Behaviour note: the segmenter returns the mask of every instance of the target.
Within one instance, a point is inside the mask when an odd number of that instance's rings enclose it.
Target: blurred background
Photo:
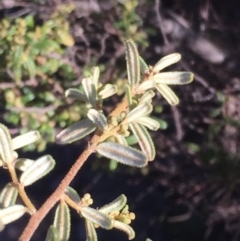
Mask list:
[[[117,83],[119,90],[117,95],[106,104],[106,109],[118,103],[122,95],[122,87],[127,82],[123,40],[130,38],[136,42],[141,55],[149,65],[154,65],[162,56],[178,51],[182,56],[182,61],[166,70],[191,71],[195,76],[194,82],[189,85],[173,88],[180,99],[180,104],[175,107],[170,107],[160,95],[154,99],[154,115],[161,120],[161,130],[151,133],[157,149],[157,159],[141,170],[120,165],[117,166],[107,160],[93,156],[84,166],[71,185],[81,194],[90,193],[94,201],[93,207],[100,207],[123,193],[127,196],[130,208],[137,216],[132,225],[137,235],[134,240],[143,241],[148,237],[154,241],[236,241],[240,240],[240,88],[240,5],[238,0],[138,0],[34,0],[30,1],[12,0],[0,0],[0,122],[8,126],[12,136],[38,129],[43,137],[41,141],[22,150],[19,156],[35,159],[46,153],[51,154],[57,162],[55,169],[47,176],[26,190],[38,208],[53,191],[87,144],[88,138],[70,146],[59,146],[54,143],[56,133],[80,119],[85,113],[84,107],[81,103],[64,98],[64,91],[68,88],[78,88],[83,77],[89,74],[93,66],[98,65],[101,71],[100,81],[104,82]],[[17,241],[28,219],[27,215],[7,227],[0,234],[0,240],[9,241]],[[71,240],[85,240],[84,222],[73,211],[72,222]],[[99,240],[127,240],[127,236],[118,230],[106,231],[98,229]],[[53,221],[53,210],[41,225],[32,240],[37,241],[44,240],[48,227]],[[0,169],[0,190],[10,179],[6,170]]]

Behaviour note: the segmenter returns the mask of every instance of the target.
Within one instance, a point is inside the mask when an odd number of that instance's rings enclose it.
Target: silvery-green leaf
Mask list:
[[[5,125],[1,124],[0,125],[0,150],[1,160],[6,163],[8,162],[12,162],[14,158],[13,151],[12,141],[10,136],[8,128]]]
[[[1,222],[5,225],[14,221],[18,219],[26,213],[28,209],[25,206],[21,205],[15,205],[2,209],[0,209],[0,218]]]
[[[92,78],[95,85],[96,91],[98,89],[98,85],[100,72],[99,67],[96,66],[92,68]]]
[[[5,186],[2,190],[0,196],[0,208],[6,208],[15,204],[18,194],[18,190],[14,187],[13,183],[9,183],[5,185]]]
[[[58,233],[58,240],[61,241],[66,241],[69,239],[71,222],[70,221],[70,213],[68,205],[63,201],[61,201],[57,207],[55,214],[53,226],[57,229]]]
[[[160,123],[154,119],[153,119],[150,117],[144,116],[146,117],[141,117],[136,120],[135,122],[137,122],[137,123],[145,126],[149,129],[155,131],[159,129],[160,127]]]
[[[156,88],[160,93],[167,101],[170,105],[174,105],[173,106],[178,104],[179,103],[179,99],[178,98],[175,94],[167,85],[163,84],[156,84]]]
[[[18,158],[15,164],[15,168],[23,172],[32,165],[35,161],[30,159],[23,158],[19,158],[19,160]]]
[[[129,84],[125,84],[124,87],[126,91],[126,94],[129,106],[131,107],[133,103],[132,95],[132,91],[130,85]]]
[[[66,90],[65,92],[65,96],[71,98],[77,99],[81,101],[87,102],[88,100],[86,95],[79,90],[77,89],[69,88],[71,89]]]
[[[101,113],[94,109],[90,109],[87,114],[87,116],[97,127],[101,129],[106,130],[108,127],[107,119],[104,114]]]
[[[140,66],[140,71],[142,75],[143,75],[149,72],[149,67],[146,63],[143,58],[139,56]]]
[[[122,123],[122,124],[129,123],[130,123],[143,116],[145,116],[151,113],[153,108],[151,104],[144,102],[146,103],[143,103],[139,105],[129,112],[126,116]]]
[[[127,146],[128,145],[126,140],[125,137],[119,134],[115,134],[114,137],[117,143]]]
[[[39,140],[41,137],[38,131],[30,131],[30,132],[20,135],[12,139],[13,150],[15,150],[23,147],[24,146],[31,144]]]
[[[81,199],[77,192],[72,187],[68,186],[65,190],[65,194],[69,196],[70,200],[71,199],[76,203],[80,203],[81,201]]]
[[[159,84],[174,85],[182,85],[187,84],[192,82],[193,78],[193,74],[190,72],[165,72],[163,73],[155,74],[152,78],[155,82]]]
[[[97,102],[97,92],[95,84],[91,78],[85,78],[82,80],[82,84],[86,95],[88,100],[93,107],[95,107]]]
[[[113,201],[110,203],[104,206],[97,210],[99,210],[99,211],[104,213],[107,214],[117,211],[120,211],[126,204],[127,200],[126,196],[122,194]]]
[[[147,102],[149,103],[149,100],[150,102],[155,95],[155,92],[151,90],[148,91],[146,91],[142,96],[140,99],[138,104],[140,105],[141,104]]]
[[[20,177],[20,182],[25,186],[27,186],[33,183],[41,178],[47,174],[54,168],[55,164],[55,160],[49,155],[44,155],[36,160],[33,164],[22,173]]]
[[[84,119],[80,121],[72,125],[73,126],[68,127],[59,133],[56,137],[58,143],[64,144],[71,143],[73,142],[81,139],[92,132],[96,129],[96,125],[91,121],[88,119]]]
[[[82,207],[81,210],[81,215],[88,220],[94,223],[103,228],[108,230],[112,228],[112,223],[110,218],[105,214],[95,209],[88,207]]]
[[[141,167],[145,166],[147,163],[147,159],[145,155],[141,152],[133,148],[116,143],[106,142],[102,143],[97,146],[97,152],[102,155],[106,157],[114,160],[124,164],[132,166]]]
[[[85,218],[85,222],[86,236],[86,241],[98,241],[97,234],[94,226],[92,222],[91,222],[86,219]]]
[[[140,62],[138,53],[136,45],[133,40],[126,40],[125,42],[126,54],[127,70],[128,80],[131,87],[135,86],[140,80]]]
[[[147,80],[143,82],[138,86],[137,91],[138,93],[143,92],[144,92],[151,89],[155,87],[155,82],[152,80]]]
[[[153,68],[153,72],[157,73],[166,67],[167,67],[177,62],[181,59],[181,55],[178,53],[174,53],[169,55],[168,55],[164,57],[157,62]]]
[[[45,241],[59,241],[58,236],[58,232],[56,228],[52,225],[51,225],[48,230],[47,235],[45,239]]]
[[[98,94],[101,99],[104,99],[109,97],[113,95],[117,92],[117,86],[112,84],[105,84],[107,85],[103,85],[103,86],[99,92]]]
[[[138,141],[139,146],[140,146],[142,151],[145,155],[147,157],[148,161],[150,161],[154,160],[156,152],[155,153],[155,148],[151,137],[146,128],[140,124],[134,122],[129,124],[131,129],[133,133],[136,137]]]
[[[133,229],[129,225],[119,221],[115,220],[114,219],[113,224],[114,228],[116,228],[124,232],[128,235],[128,239],[131,240],[135,237],[135,233]]]

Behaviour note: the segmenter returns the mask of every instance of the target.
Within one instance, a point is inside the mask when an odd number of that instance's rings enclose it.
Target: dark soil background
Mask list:
[[[80,194],[91,193],[95,208],[104,205],[123,193],[127,196],[130,208],[136,215],[133,225],[136,235],[135,241],[144,241],[147,237],[155,241],[235,241],[240,240],[240,133],[239,129],[240,121],[240,0],[151,0],[139,0],[135,13],[140,17],[136,32],[140,32],[146,34],[146,39],[138,42],[140,37],[127,29],[118,29],[114,23],[122,19],[124,0],[119,1],[75,0],[75,10],[69,17],[72,34],[75,40],[75,46],[71,48],[70,55],[80,70],[80,77],[82,74],[81,69],[94,57],[97,63],[108,66],[103,75],[104,82],[115,79],[117,74],[127,75],[124,69],[124,54],[123,39],[127,37],[133,38],[138,44],[140,53],[149,64],[153,64],[166,54],[177,52],[182,53],[182,62],[168,69],[194,72],[195,78],[193,84],[173,88],[180,99],[180,104],[176,107],[170,107],[159,95],[156,100],[156,104],[161,103],[163,107],[162,117],[168,124],[168,128],[152,134],[157,150],[157,159],[150,164],[146,173],[121,165],[114,173],[107,170],[108,161],[91,159],[83,167],[72,185]],[[55,170],[39,182],[28,188],[29,194],[38,208],[54,190],[73,162],[87,144],[87,140],[72,146],[49,145],[46,151],[54,157],[57,162]],[[45,21],[58,5],[73,1],[50,0],[28,1],[0,0],[0,16],[21,16],[32,14]],[[23,218],[6,227],[0,235],[0,241],[16,241],[26,224],[28,217]],[[71,240],[85,240],[84,224],[76,214],[72,212],[72,223]],[[118,230],[106,231],[98,229],[99,240],[127,240],[126,235]],[[32,240],[37,241],[44,240],[49,225],[53,217],[53,212],[46,217]],[[40,153],[22,153],[22,157],[36,158]],[[2,187],[9,175],[1,170]]]

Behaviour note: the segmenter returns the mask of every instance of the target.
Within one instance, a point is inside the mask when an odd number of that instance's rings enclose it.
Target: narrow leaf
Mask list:
[[[72,187],[68,186],[65,190],[65,194],[69,196],[70,200],[71,199],[76,203],[80,203],[81,201],[81,199],[76,190],[75,191]]]
[[[80,211],[81,211],[81,215],[88,220],[98,225],[103,228],[108,230],[112,228],[112,223],[110,218],[105,214],[95,209],[88,207],[82,207]]]
[[[20,178],[20,182],[25,186],[27,186],[33,183],[41,178],[47,174],[54,168],[55,164],[55,160],[49,155],[44,155],[36,160],[32,165],[23,172]]]
[[[143,103],[139,105],[128,113],[122,123],[122,124],[129,123],[130,123],[143,116],[145,116],[151,113],[153,108],[151,104],[147,103]]]
[[[88,100],[86,95],[79,90],[78,89],[74,89],[70,88],[71,89],[66,90],[65,95],[67,97],[77,99],[81,101],[87,102]]]
[[[132,227],[122,222],[115,220],[114,220],[113,224],[114,228],[116,228],[124,232],[128,235],[128,239],[131,240],[135,237],[135,233],[134,230],[131,228]]]
[[[153,96],[154,98],[155,94],[154,91],[150,90],[148,91],[146,91],[142,96],[140,99],[138,104],[140,105],[141,104],[147,102],[149,103],[149,100],[151,103]]]
[[[152,79],[157,83],[159,84],[174,85],[182,85],[187,84],[192,82],[193,78],[193,74],[190,72],[163,72],[165,73],[161,73],[154,75]]]
[[[137,91],[139,93],[144,92],[148,90],[153,89],[155,86],[155,82],[152,80],[147,80],[143,82],[138,86]]]
[[[145,127],[137,123],[130,123],[130,127],[133,133],[136,137],[138,141],[139,146],[140,146],[142,151],[145,155],[147,157],[148,161],[150,161],[154,160],[156,152],[155,153],[155,148],[151,137]]]
[[[133,103],[132,94],[132,92],[131,87],[127,84],[125,84],[124,87],[126,91],[127,100],[130,107],[131,108]]]
[[[58,233],[56,227],[55,227],[52,225],[51,225],[48,230],[47,235],[45,239],[45,241],[59,241],[58,237]]]
[[[0,150],[1,160],[6,163],[8,162],[12,162],[14,158],[12,142],[8,129],[5,125],[1,124],[0,125]]]
[[[138,53],[136,45],[132,40],[127,40],[126,42],[125,40],[126,55],[127,69],[128,79],[130,86],[135,86],[140,80],[140,62]]]
[[[166,67],[167,67],[177,62],[181,59],[181,55],[178,53],[174,53],[169,55],[168,55],[160,59],[155,65],[153,69],[153,72],[157,73]]]
[[[12,183],[8,183],[3,189],[1,192],[0,197],[0,203],[1,207],[0,208],[6,208],[10,206],[13,206],[16,202],[17,197],[18,195],[18,191],[14,186]]]
[[[173,106],[178,104],[179,103],[179,99],[178,98],[175,94],[167,85],[163,84],[156,84],[156,88],[160,93],[167,101],[170,105],[174,105]]]
[[[14,221],[18,219],[22,216],[27,212],[27,208],[25,206],[21,205],[15,205],[13,206],[8,207],[4,209],[1,209],[0,212],[0,218],[1,222],[5,225]]]
[[[115,134],[114,137],[117,143],[127,146],[128,146],[127,142],[124,136],[123,136],[119,134]]]
[[[15,164],[15,168],[23,172],[28,168],[34,163],[35,163],[35,161],[30,159],[23,158],[19,158],[19,160],[18,158]]]
[[[78,122],[60,132],[56,137],[58,143],[64,144],[71,143],[73,142],[81,139],[92,132],[96,129],[96,127],[94,123],[88,119],[84,119]]]
[[[149,72],[149,67],[146,63],[143,58],[139,56],[140,64],[140,69],[141,75],[143,75]]]
[[[82,84],[86,95],[90,103],[93,107],[95,107],[97,102],[97,92],[95,84],[91,78],[85,78],[82,80]]]
[[[104,85],[101,89],[98,94],[101,99],[105,99],[113,95],[117,92],[117,86],[115,85],[109,84],[105,84],[107,85]]]
[[[92,68],[92,76],[93,82],[95,85],[96,91],[98,88],[98,84],[100,72],[99,67],[96,66]]]
[[[147,163],[147,159],[143,153],[133,148],[116,143],[106,142],[102,143],[97,146],[97,152],[102,155],[108,158],[113,159],[121,163],[132,166],[141,167],[145,166]]]
[[[107,119],[104,114],[101,113],[94,109],[90,109],[87,114],[87,117],[99,128],[103,130],[106,130],[108,127]]]
[[[141,117],[135,121],[137,122],[137,123],[145,126],[149,129],[155,131],[159,129],[160,127],[160,123],[154,119],[153,119],[150,117]]]
[[[55,213],[54,222],[53,226],[57,229],[58,233],[58,240],[61,241],[66,241],[69,239],[70,231],[70,224],[71,226],[70,217],[70,212],[67,204],[63,201],[61,201],[58,206]]]
[[[117,211],[121,210],[126,204],[127,200],[126,196],[122,194],[113,201],[110,203],[100,208],[99,211],[104,213],[107,214]]]
[[[23,147],[24,146],[31,144],[39,140],[40,139],[40,135],[38,131],[30,131],[30,132],[20,135],[12,139],[13,150],[15,150]]]
[[[98,240],[96,231],[94,226],[92,222],[91,222],[86,219],[85,218],[85,222],[86,236],[87,236],[86,239],[87,237],[86,241],[96,241]]]

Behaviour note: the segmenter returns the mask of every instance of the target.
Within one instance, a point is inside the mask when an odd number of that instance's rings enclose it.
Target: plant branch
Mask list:
[[[32,203],[30,199],[28,197],[26,193],[24,188],[21,183],[19,183],[16,173],[16,172],[11,162],[9,165],[8,163],[8,169],[13,183],[18,190],[20,196],[23,202],[26,206],[27,207],[30,209],[31,213],[35,213],[36,212],[36,208],[35,207]]]
[[[88,147],[79,157],[70,169],[55,191],[53,193],[45,202],[36,213],[33,214],[18,241],[29,241],[37,228],[43,219],[52,207],[63,197],[65,190],[69,185],[80,169],[85,162],[91,154],[95,152],[96,147],[99,142],[102,142],[115,133],[119,129],[119,125],[108,132],[104,133],[100,136],[95,134],[90,142],[91,143]],[[128,106],[127,100],[123,100],[108,116],[118,116],[121,112],[125,111]]]

